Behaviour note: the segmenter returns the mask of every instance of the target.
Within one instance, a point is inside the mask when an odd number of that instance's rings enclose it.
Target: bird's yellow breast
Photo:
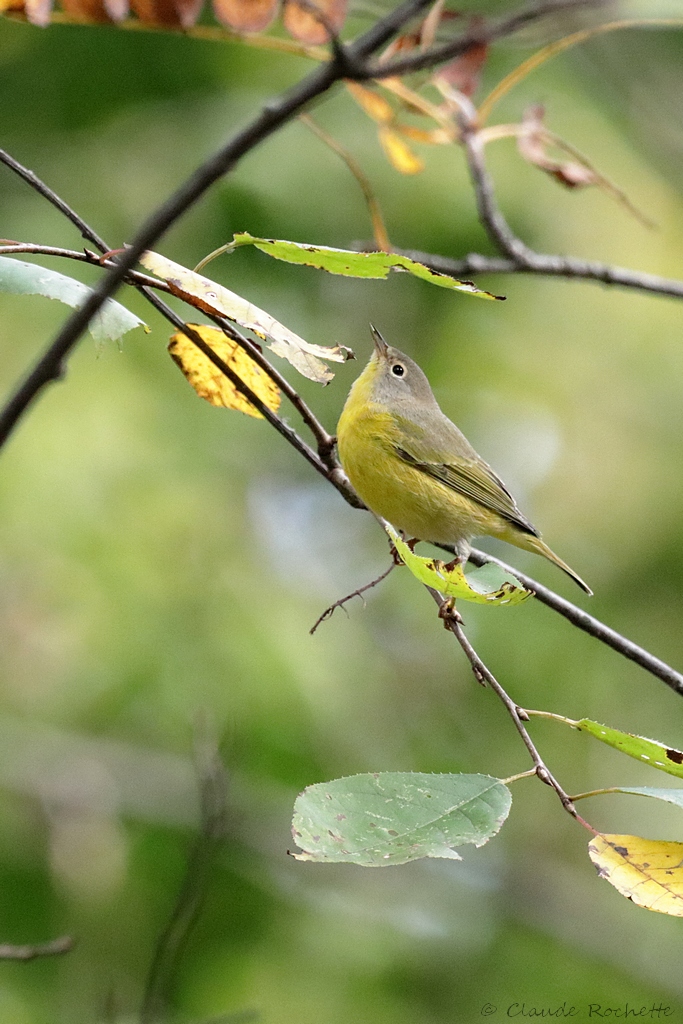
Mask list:
[[[351,484],[368,507],[410,537],[453,544],[483,533],[495,532],[501,518],[406,462],[397,453],[396,448],[401,446],[400,428],[395,417],[367,400],[367,389],[361,376],[354,386],[345,406],[337,428],[339,458]]]

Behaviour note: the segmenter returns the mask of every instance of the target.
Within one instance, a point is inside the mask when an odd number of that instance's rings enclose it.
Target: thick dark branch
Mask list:
[[[534,591],[538,600],[563,616],[574,625],[639,665],[663,681],[677,693],[683,696],[683,675],[676,671],[670,666],[572,603],[517,569],[481,550],[471,549],[469,560],[479,566],[491,561],[514,574],[525,586]]]
[[[0,944],[0,960],[15,960],[26,961],[48,956],[60,955],[70,951],[74,945],[73,939],[68,936],[64,936],[43,944],[24,945]]]
[[[361,68],[353,77],[357,80],[405,75],[417,71],[431,69],[464,53],[472,47],[483,43],[487,44],[508,36],[546,16],[577,8],[602,6],[607,0],[540,0],[540,1],[499,21],[473,29],[456,39],[430,48],[422,52],[416,51],[407,56]]]

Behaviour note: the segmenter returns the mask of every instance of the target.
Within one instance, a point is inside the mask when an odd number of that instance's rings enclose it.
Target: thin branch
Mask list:
[[[309,631],[310,636],[314,634],[321,623],[329,619],[337,608],[344,608],[345,604],[355,597],[361,597],[367,591],[373,588],[383,581],[397,566],[398,562],[392,561],[388,568],[375,579],[342,598],[336,601],[325,609]]]
[[[18,162],[5,151],[0,148],[0,161],[21,177],[33,188],[53,205],[77,227],[82,236],[96,246],[103,252],[107,251],[106,245],[93,229],[63,200],[55,193],[30,170]]]
[[[0,944],[0,960],[12,960],[27,961],[42,957],[60,955],[71,951],[74,945],[74,940],[68,936],[63,936],[43,944],[24,945]]]
[[[541,0],[526,8],[489,25],[478,26],[456,39],[422,51],[413,51],[410,55],[383,62],[376,62],[358,71],[354,76],[355,80],[379,79],[391,76],[399,77],[416,71],[427,70],[451,60],[477,45],[487,44],[508,36],[544,17],[564,11],[584,7],[595,7],[604,5],[607,0]]]
[[[526,245],[511,229],[496,202],[494,186],[485,164],[483,143],[477,133],[470,128],[462,132],[468,166],[475,194],[479,217],[490,238],[505,258],[505,261],[493,260],[490,269],[494,272],[530,273],[597,280],[605,284],[618,285],[679,298],[683,297],[683,282],[573,258],[537,253]],[[465,272],[481,272],[481,263],[478,271],[472,266]],[[478,261],[479,257],[469,256],[468,261]]]
[[[343,160],[360,187],[364,197],[373,228],[373,237],[377,249],[387,252],[391,252],[391,245],[380,206],[368,178],[358,162],[348,150],[344,147],[332,136],[324,130],[308,114],[301,114],[298,119],[304,124],[325,144]]]
[[[510,697],[476,652],[463,630],[462,621],[453,604],[445,599],[434,589],[426,587],[439,608],[439,613],[444,622],[445,627],[454,635],[469,661],[475,678],[481,683],[492,688],[506,708],[532,759],[537,777],[555,791],[565,810],[581,824],[595,835],[595,830],[578,814],[569,796],[555,778],[547,767],[531,738],[524,724],[528,720],[528,716]]]
[[[683,298],[683,281],[669,279],[648,273],[577,258],[535,252],[527,248],[524,262],[514,259],[472,253],[461,259],[453,259],[439,255],[413,250],[395,249],[398,254],[404,255],[437,271],[458,278],[479,274],[527,274],[585,280],[679,299]]]
[[[174,907],[167,925],[159,937],[148,976],[140,1014],[140,1024],[150,1024],[164,1016],[169,986],[206,892],[209,875],[217,849],[223,839],[226,825],[227,791],[228,779],[215,742],[205,736],[197,743],[195,755],[200,788],[201,814],[200,832],[188,862],[186,872]]]
[[[344,61],[339,64],[335,59],[319,67],[290,90],[266,104],[258,115],[203,164],[156,210],[139,231],[116,265],[102,279],[83,305],[68,318],[57,336],[0,412],[0,447],[5,443],[20,418],[46,385],[63,377],[65,359],[80,337],[90,320],[124,280],[142,253],[153,245],[178,218],[203,196],[210,186],[234,167],[240,159],[298,114],[306,105],[329,90],[342,77],[348,73],[348,63],[361,61],[381,46],[405,23],[427,6],[430,0],[406,0],[346,49]]]
[[[583,610],[527,575],[503,561],[480,550],[472,549],[468,558],[472,563],[479,566],[492,562],[512,573],[528,588],[535,592],[536,599],[564,617],[575,626],[604,643],[625,657],[633,661],[665,683],[679,695],[683,695],[683,675],[661,660]]]
[[[470,125],[463,128],[462,134],[470,175],[474,189],[478,213],[480,221],[499,251],[520,266],[528,265],[533,253],[514,233],[503,216],[495,200],[493,183],[484,163],[484,142]]]

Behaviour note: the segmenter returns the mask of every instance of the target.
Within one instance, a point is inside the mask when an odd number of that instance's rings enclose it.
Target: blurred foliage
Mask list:
[[[171,911],[196,830],[198,798],[191,760],[193,723],[206,714],[221,737],[231,779],[228,836],[170,994],[179,1022],[253,1009],[265,1021],[451,1024],[479,1019],[482,1005],[575,1006],[665,1003],[683,1014],[682,939],[677,921],[639,911],[594,876],[583,833],[561,810],[552,793],[530,779],[514,784],[512,815],[498,838],[460,863],[418,863],[382,872],[299,864],[287,857],[293,798],[309,783],[374,770],[515,773],[529,767],[525,751],[498,701],[475,682],[461,652],[436,622],[433,604],[403,570],[308,637],[323,606],[369,580],[387,563],[386,538],[369,518],[348,508],[266,424],[199,402],[165,351],[170,330],[136,294],[118,295],[154,329],[129,335],[121,351],[82,340],[63,382],[42,396],[2,454],[0,500],[0,941],[25,943],[73,933],[77,949],[55,961],[0,964],[0,1020],[20,1024],[135,1020],[156,940]],[[405,276],[378,283],[336,278],[241,251],[214,264],[212,274],[314,343],[351,345],[362,364],[370,350],[368,321],[420,361],[445,409],[500,473],[549,542],[594,588],[590,611],[675,665],[683,664],[682,602],[683,572],[683,351],[677,302],[562,280],[493,278],[480,282],[509,301],[482,304]],[[44,30],[0,21],[0,144],[63,195],[114,246],[131,238],[141,219],[266,98],[296,81],[310,66],[300,59],[167,35],[57,26]],[[649,233],[598,192],[567,193],[517,158],[512,142],[498,142],[489,155],[503,209],[528,244],[677,276],[683,244],[680,95],[683,34],[670,32],[607,36],[552,62],[504,100],[499,119],[518,119],[527,102],[544,100],[548,124],[579,147],[660,225]],[[502,614],[468,606],[467,633],[514,698],[524,705],[593,719],[681,747],[683,707],[664,685],[532,601]],[[238,231],[346,247],[370,234],[358,186],[339,159],[295,122],[254,151],[159,243],[164,253],[189,267]],[[404,179],[385,164],[372,127],[341,89],[316,106],[316,119],[359,158],[377,190],[394,244],[452,255],[490,249],[478,224],[460,153],[426,149],[427,171]],[[552,722],[533,721],[533,734],[565,789],[655,784],[649,769]],[[63,320],[62,309],[41,299],[3,296],[0,328],[2,393],[12,387]],[[2,236],[78,247],[76,231],[7,170],[1,169]],[[600,829],[677,840],[683,826],[678,808],[622,795],[581,807]],[[328,388],[296,381],[331,431],[358,366],[346,364]],[[577,593],[555,568],[516,550],[506,557],[575,600]],[[507,42],[496,49],[484,77],[489,86],[530,51]],[[92,283],[95,272],[72,264],[55,267]]]

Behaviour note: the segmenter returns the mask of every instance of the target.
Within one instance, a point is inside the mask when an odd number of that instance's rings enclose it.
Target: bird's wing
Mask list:
[[[420,444],[411,439],[406,446],[395,444],[395,451],[401,459],[462,495],[476,502],[485,508],[496,513],[525,532],[539,537],[538,531],[522,514],[502,481],[482,459],[458,456],[457,461],[441,462],[426,460],[420,457]]]

